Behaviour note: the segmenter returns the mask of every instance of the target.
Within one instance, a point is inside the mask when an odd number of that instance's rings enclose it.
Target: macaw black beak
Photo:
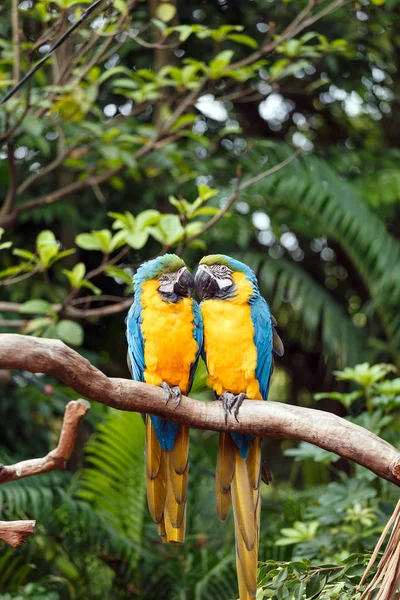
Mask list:
[[[219,290],[218,282],[207,265],[200,265],[198,269],[194,279],[196,292],[200,300],[213,297]]]
[[[174,291],[177,295],[182,297],[187,296],[191,297],[194,294],[195,284],[193,276],[186,267],[182,267],[177,274],[177,279],[174,285]]]

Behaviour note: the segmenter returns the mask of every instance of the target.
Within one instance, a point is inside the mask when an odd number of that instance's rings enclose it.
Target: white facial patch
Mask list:
[[[158,290],[160,293],[167,294],[172,294],[174,291],[175,279],[175,275],[177,275],[173,273],[171,274],[162,275],[159,279],[160,283]]]

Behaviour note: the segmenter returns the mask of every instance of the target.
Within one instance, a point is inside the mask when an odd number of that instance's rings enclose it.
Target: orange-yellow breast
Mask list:
[[[208,383],[215,391],[219,395],[226,391],[236,394],[243,392],[251,399],[262,399],[255,374],[257,362],[257,352],[254,342],[254,329],[252,321],[249,300],[253,292],[251,284],[243,273],[236,272],[233,276],[237,289],[237,293],[233,299],[227,300],[210,299],[204,301],[201,305],[204,329],[204,346],[209,374]]]
[[[188,392],[190,371],[191,364],[195,361],[197,350],[197,344],[193,336],[193,314],[191,298],[184,298],[176,303],[168,303],[162,300],[157,291],[160,283],[154,279],[143,284],[141,297],[142,311],[142,329],[144,341],[144,359],[146,367],[144,373],[145,382],[155,385],[160,385],[164,380],[171,386],[179,386],[184,394]]]

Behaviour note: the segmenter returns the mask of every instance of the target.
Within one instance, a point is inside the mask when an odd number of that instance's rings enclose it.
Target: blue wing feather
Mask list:
[[[257,351],[257,358],[256,377],[259,383],[261,396],[267,401],[271,375],[273,367],[273,333],[270,309],[265,299],[257,295],[251,304],[251,314],[254,330],[254,341]]]
[[[126,333],[128,345],[128,353],[131,365],[132,375],[133,379],[137,381],[144,381],[144,372],[145,368],[144,357],[144,346],[141,328],[142,319],[141,312],[141,307],[138,302],[134,301],[130,308],[126,321],[127,328]]]
[[[267,401],[270,379],[272,373],[273,363],[272,351],[273,347],[273,337],[271,315],[268,305],[264,298],[258,295],[254,295],[250,300],[251,312],[251,316],[254,329],[254,342],[257,352],[256,379],[258,380],[261,396]],[[246,458],[254,437],[247,434],[243,434],[231,433],[230,435],[239,449],[242,458]]]

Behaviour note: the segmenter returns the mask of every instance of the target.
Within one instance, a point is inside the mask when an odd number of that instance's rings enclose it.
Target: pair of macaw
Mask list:
[[[134,277],[135,297],[127,318],[128,360],[133,379],[164,387],[167,401],[174,399],[178,407],[182,393],[186,395],[190,391],[199,355],[203,355],[209,374],[208,382],[222,402],[226,419],[229,411],[236,417],[243,399],[266,400],[273,367],[273,351],[283,355],[283,345],[275,330],[276,323],[266,302],[260,295],[255,274],[247,265],[225,255],[211,255],[203,258],[194,279],[179,256],[167,254],[142,264]],[[216,480],[217,510],[220,519],[225,520],[232,502],[234,514],[237,568],[240,600],[256,598],[257,568],[260,515],[261,439],[246,434],[220,433]],[[146,483],[149,509],[163,542],[183,542],[185,534],[189,438],[188,428],[151,415],[146,421]],[[201,301],[200,307],[191,297],[195,287]]]

